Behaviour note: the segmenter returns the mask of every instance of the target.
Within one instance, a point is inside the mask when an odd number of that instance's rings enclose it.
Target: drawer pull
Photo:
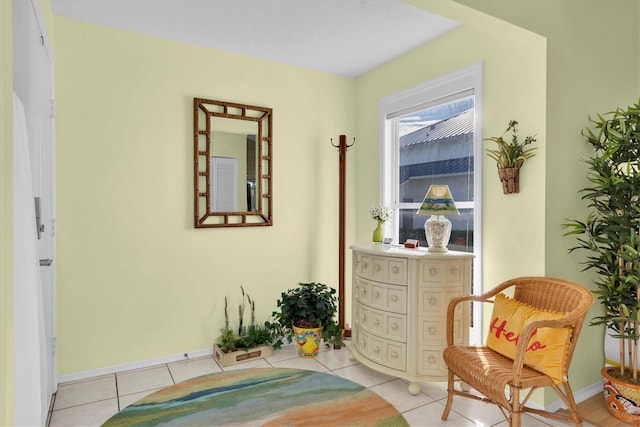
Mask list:
[[[431,365],[435,364],[437,361],[435,356],[431,355],[427,358],[427,362]]]
[[[367,289],[365,288],[361,288],[360,292],[363,297],[366,296],[367,292]]]
[[[394,294],[390,296],[390,300],[394,303],[398,302],[399,298],[397,295]]]
[[[438,301],[436,297],[430,297],[428,301],[430,306],[436,306]]]
[[[458,268],[454,266],[451,269],[451,273],[453,276],[457,275],[458,271]]]
[[[432,326],[428,328],[428,331],[429,335],[437,335],[438,328]]]
[[[360,342],[360,347],[362,348],[366,348],[366,341],[367,340],[363,339]]]
[[[367,318],[366,314],[362,314],[361,316],[361,320],[364,322],[365,322]]]
[[[376,327],[380,325],[380,321],[379,319],[375,319],[373,323]]]
[[[375,346],[373,350],[375,352],[373,353],[377,353],[379,354],[381,349],[380,348],[379,346]]]
[[[399,324],[396,322],[395,322],[391,324],[391,329],[395,331],[399,329]]]
[[[376,264],[374,268],[375,272],[379,272],[383,269],[382,268],[380,264]]]
[[[395,267],[392,267],[392,273],[395,274],[399,274],[400,270],[401,269],[397,266],[393,266]]]
[[[436,267],[432,266],[429,270],[429,274],[432,276],[434,276],[438,274],[438,269]]]
[[[369,266],[368,262],[364,262],[363,267],[365,269],[367,269]]]
[[[391,358],[396,359],[398,358],[398,352],[394,350],[393,349],[390,353]]]
[[[376,299],[380,299],[381,296],[379,291],[374,291],[374,295],[373,293],[374,299],[378,300]]]

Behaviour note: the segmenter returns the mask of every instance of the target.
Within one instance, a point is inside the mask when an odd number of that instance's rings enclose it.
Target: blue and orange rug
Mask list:
[[[277,426],[409,426],[402,415],[389,403],[375,393],[360,385],[335,375],[312,371],[284,368],[253,368],[217,373],[194,378],[158,391],[125,408],[106,422],[103,427],[126,426]]]

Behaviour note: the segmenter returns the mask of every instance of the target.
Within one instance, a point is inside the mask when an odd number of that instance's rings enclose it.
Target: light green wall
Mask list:
[[[567,218],[585,215],[584,206],[576,192],[585,185],[584,167],[579,160],[587,154],[580,132],[588,123],[588,116],[634,102],[639,92],[638,0],[621,1],[614,9],[606,0],[572,1],[479,0],[441,1],[410,0],[406,2],[450,18],[462,24],[459,28],[357,79],[358,137],[369,144],[368,150],[358,150],[357,235],[359,240],[368,238],[371,226],[366,222],[368,206],[378,201],[378,171],[376,167],[378,160],[378,107],[380,98],[417,85],[480,61],[484,63],[483,133],[484,137],[499,135],[510,118],[520,121],[520,135],[538,134],[538,155],[522,169],[521,190],[518,195],[502,196],[493,161],[485,157],[483,175],[483,287],[490,288],[506,278],[522,275],[541,274],[569,279],[590,286],[590,276],[580,272],[580,256],[567,254],[571,243],[563,234],[561,225]],[[603,363],[601,328],[584,328],[570,373],[575,391],[600,382],[599,370]],[[547,394],[541,398],[548,404],[556,397]],[[595,307],[590,315],[596,315],[599,308]]]
[[[13,75],[12,44],[12,12],[11,2],[0,1],[0,178],[0,205],[4,207],[0,220],[0,347],[2,352],[0,356],[0,425],[8,426],[13,424],[13,305],[13,253],[12,176],[12,97]]]
[[[613,3],[605,0],[545,0],[534,2],[519,0],[461,0],[457,1],[536,32],[547,38],[547,96],[545,101],[547,133],[545,204],[545,273],[550,276],[558,276],[591,286],[592,275],[581,272],[580,260],[587,254],[568,254],[568,249],[574,242],[563,235],[562,224],[569,218],[586,217],[585,204],[579,199],[578,190],[587,185],[584,165],[580,160],[590,155],[580,131],[588,125],[588,118],[637,101],[640,91],[640,76],[638,69],[640,62],[640,2],[636,0],[624,0]],[[572,383],[575,389],[600,380],[599,370],[603,364],[602,346],[604,331],[599,327],[588,327],[583,330],[572,366]],[[597,315],[601,307],[596,303],[589,317]]]
[[[257,303],[257,319],[266,320],[281,292],[301,281],[319,281],[337,287],[338,203],[338,154],[329,142],[342,134],[353,135],[355,124],[355,83],[352,79],[57,17],[55,21],[58,169],[58,350],[60,375],[208,348],[223,325],[224,296],[237,299],[241,284]],[[193,96],[273,108],[274,162],[274,226],[225,229],[193,229],[192,125]],[[353,189],[354,173],[348,185]],[[347,230],[354,230],[351,218]]]

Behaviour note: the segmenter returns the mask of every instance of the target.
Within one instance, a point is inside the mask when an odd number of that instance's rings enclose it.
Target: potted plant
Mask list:
[[[517,121],[511,119],[505,132],[501,136],[495,137],[485,138],[486,141],[492,141],[498,144],[497,149],[487,149],[487,155],[496,161],[499,175],[501,181],[504,194],[519,193],[519,171],[525,161],[535,156],[534,150],[538,148],[528,146],[537,140],[534,136],[527,136],[521,143],[518,139]],[[504,138],[504,134],[511,131],[511,142],[507,142]]]
[[[338,346],[342,344],[342,332],[335,319],[337,311],[337,301],[336,290],[324,284],[312,282],[310,283],[301,283],[296,287],[283,292],[277,302],[277,310],[272,313],[273,322],[267,323],[276,338],[273,344],[274,348],[280,348],[285,337],[290,344],[295,338],[298,354],[302,357],[314,357],[318,351],[318,343],[321,337],[325,342]]]
[[[640,283],[640,205],[639,201],[640,179],[639,161],[640,149],[640,102],[625,109],[619,109],[590,120],[593,128],[582,131],[588,143],[595,152],[587,161],[589,186],[581,190],[583,199],[587,201],[590,212],[584,220],[574,220],[564,225],[568,231],[564,234],[577,236],[577,244],[570,251],[585,250],[590,254],[584,263],[586,269],[597,273],[594,292],[602,305],[603,313],[592,319],[591,325],[604,325],[610,337],[619,341],[619,358],[616,362],[617,368],[602,368],[605,379],[605,395],[609,401],[607,406],[612,415],[626,422],[640,426],[640,388],[638,380],[638,339],[640,335],[640,306],[638,290]]]
[[[271,330],[266,324],[262,325],[255,323],[255,301],[246,293],[241,285],[242,301],[238,307],[239,321],[237,330],[231,329],[229,325],[229,310],[227,298],[225,296],[225,326],[221,330],[221,334],[213,348],[214,358],[223,366],[228,366],[248,360],[267,357],[272,354],[272,347],[273,335]],[[251,315],[251,320],[248,327],[244,326],[245,298],[249,304]]]

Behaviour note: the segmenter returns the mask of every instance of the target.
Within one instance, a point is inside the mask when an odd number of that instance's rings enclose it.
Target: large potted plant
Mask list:
[[[315,357],[319,349],[318,343],[321,338],[327,343],[335,345],[342,345],[342,332],[335,319],[338,299],[336,295],[336,290],[324,284],[313,282],[309,283],[301,283],[296,287],[283,292],[277,302],[277,310],[272,313],[273,322],[267,322],[275,337],[273,348],[280,348],[285,338],[290,343],[295,340],[299,356],[304,357]]]
[[[535,156],[534,150],[538,148],[528,146],[536,141],[535,136],[527,136],[521,142],[518,138],[517,121],[511,119],[505,132],[501,136],[485,138],[486,141],[494,141],[497,145],[497,149],[486,149],[487,155],[496,161],[499,177],[501,181],[504,194],[519,193],[519,171],[525,161]],[[511,141],[509,142],[504,138],[504,134],[511,131]]]
[[[591,325],[604,325],[609,336],[619,341],[619,359],[612,363],[618,367],[605,367],[602,371],[605,382],[605,396],[608,401],[607,407],[613,416],[631,424],[640,425],[640,388],[638,380],[638,340],[640,332],[640,306],[638,288],[640,284],[640,170],[639,166],[640,146],[640,103],[624,109],[618,109],[590,121],[593,129],[587,128],[582,133],[595,153],[587,160],[589,185],[581,190],[583,199],[587,201],[590,212],[584,220],[573,220],[565,225],[567,235],[577,236],[577,244],[569,250],[586,250],[589,254],[584,264],[586,269],[596,273],[594,294],[602,305],[603,313],[592,319]]]

